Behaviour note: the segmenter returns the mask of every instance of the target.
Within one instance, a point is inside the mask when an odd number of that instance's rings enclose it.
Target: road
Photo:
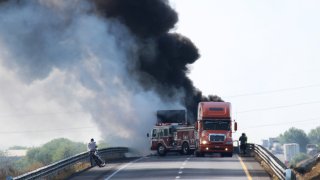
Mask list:
[[[104,168],[95,167],[71,177],[70,180],[81,180],[94,179],[98,180],[125,179],[167,179],[236,179],[242,180],[251,179],[267,180],[271,179],[259,164],[251,157],[243,157],[241,158],[236,155],[229,158],[224,158],[212,156],[200,157],[194,157],[193,155],[187,156],[172,155],[168,156],[162,157],[155,156],[145,157],[133,159],[129,159],[122,162],[111,162]]]

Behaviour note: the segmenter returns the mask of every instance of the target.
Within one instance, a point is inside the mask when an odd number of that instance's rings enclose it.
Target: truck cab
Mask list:
[[[222,157],[232,157],[233,153],[232,125],[231,115],[230,110],[231,112],[231,104],[228,102],[200,102],[198,106],[198,117],[197,121],[195,125],[196,147],[195,154],[197,156],[203,156],[210,153],[220,153]],[[237,124],[235,121],[234,126],[235,132],[237,128]]]

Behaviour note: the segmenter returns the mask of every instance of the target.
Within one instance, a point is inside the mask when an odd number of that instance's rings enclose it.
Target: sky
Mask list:
[[[0,6],[0,150],[15,145],[32,147],[41,145],[53,139],[62,137],[81,142],[88,142],[91,138],[107,140],[112,146],[125,145],[139,141],[137,145],[147,149],[149,144],[146,134],[153,126],[155,118],[153,112],[157,109],[182,107],[178,104],[169,104],[163,101],[152,91],[143,91],[135,82],[130,80],[131,74],[125,71],[124,63],[135,58],[126,56],[135,51],[137,43],[124,26],[114,21],[108,21],[86,13],[91,6],[79,0],[67,1],[54,0],[48,1],[39,0],[41,6],[32,4],[21,9]],[[178,13],[179,21],[172,30],[189,38],[197,47],[201,57],[193,64],[189,66],[189,76],[195,86],[206,95],[213,94],[220,96],[225,101],[231,102],[233,117],[238,123],[238,131],[233,135],[237,139],[242,132],[246,133],[250,143],[260,143],[264,139],[277,136],[293,126],[307,132],[320,125],[320,113],[317,108],[320,104],[319,92],[320,88],[320,64],[317,60],[320,56],[318,51],[320,47],[320,24],[316,23],[320,14],[320,1],[259,1],[169,0],[170,4]],[[79,3],[75,7],[72,3]],[[108,47],[107,52],[103,47]]]
[[[198,48],[201,56],[199,60],[192,64],[189,76],[195,85],[205,94],[215,94],[232,103],[233,118],[238,122],[238,132],[233,135],[237,138],[243,132],[247,134],[249,142],[260,143],[262,139],[266,139],[277,136],[292,127],[304,130],[307,134],[311,129],[320,126],[320,98],[319,94],[320,86],[320,52],[320,26],[317,22],[320,15],[320,1],[279,1],[275,0],[267,1],[224,1],[202,0],[197,1],[187,0],[172,0],[171,3],[178,13],[179,21],[174,31],[181,33],[191,39]]]

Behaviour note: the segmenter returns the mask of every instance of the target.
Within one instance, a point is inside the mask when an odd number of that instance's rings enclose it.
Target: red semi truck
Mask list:
[[[231,104],[228,102],[200,102],[198,106],[198,118],[195,124],[196,147],[194,152],[197,157],[202,156],[208,153],[221,153],[221,157],[232,157],[233,153],[232,125],[231,114]],[[238,123],[234,122],[234,130],[237,131],[237,124]]]
[[[151,150],[156,150],[159,156],[164,156],[169,151],[176,151],[180,152],[185,155],[190,153],[191,151],[195,149],[195,141],[194,126],[187,125],[186,116],[186,110],[162,110],[157,112],[157,117],[158,121],[156,125],[152,130],[151,135]]]

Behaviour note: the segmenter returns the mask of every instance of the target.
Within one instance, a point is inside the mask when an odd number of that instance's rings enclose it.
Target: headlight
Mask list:
[[[204,140],[203,139],[202,144],[207,144],[207,142],[208,141]]]

